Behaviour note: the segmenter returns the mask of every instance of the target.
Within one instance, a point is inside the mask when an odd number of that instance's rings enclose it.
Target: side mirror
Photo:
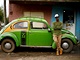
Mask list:
[[[48,28],[48,32],[51,32],[50,28]]]

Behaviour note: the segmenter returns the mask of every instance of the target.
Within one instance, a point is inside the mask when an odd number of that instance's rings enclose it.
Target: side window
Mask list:
[[[47,29],[48,28],[46,24],[41,22],[31,22],[31,28],[34,29]]]
[[[19,22],[15,24],[14,23],[14,28],[17,29],[27,29],[28,27],[28,22]]]

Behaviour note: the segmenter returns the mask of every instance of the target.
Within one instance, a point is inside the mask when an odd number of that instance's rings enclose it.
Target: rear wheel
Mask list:
[[[8,53],[14,51],[15,47],[15,43],[11,40],[13,39],[7,39],[7,38],[3,40],[1,44],[1,47],[3,51]]]
[[[71,40],[69,39],[63,39],[61,45],[62,49],[63,47],[63,52],[67,52],[65,53],[71,52],[73,48],[73,44]]]

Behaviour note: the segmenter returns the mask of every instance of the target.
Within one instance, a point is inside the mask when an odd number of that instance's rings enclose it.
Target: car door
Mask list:
[[[31,22],[30,26],[31,28],[28,33],[30,34],[28,34],[29,36],[29,46],[51,46],[52,42],[52,36],[51,32],[48,31],[48,27],[46,23],[42,22]]]

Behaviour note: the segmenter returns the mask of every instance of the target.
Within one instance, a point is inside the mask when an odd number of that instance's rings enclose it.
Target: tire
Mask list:
[[[7,38],[3,40],[1,44],[1,49],[5,52],[9,53],[13,51],[14,51],[15,48],[15,44],[11,39],[7,39]]]
[[[61,47],[63,48],[63,52],[67,53],[71,52],[73,48],[73,44],[71,40],[69,39],[63,39],[61,43]]]

